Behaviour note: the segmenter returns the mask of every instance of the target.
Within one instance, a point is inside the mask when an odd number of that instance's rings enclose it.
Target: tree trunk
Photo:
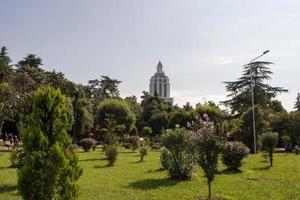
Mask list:
[[[209,180],[208,185],[208,199],[211,199],[211,182]]]
[[[2,131],[4,123],[4,121],[0,121],[0,138],[2,138]]]
[[[273,156],[272,149],[269,153],[270,157],[270,164],[272,168],[273,165]]]

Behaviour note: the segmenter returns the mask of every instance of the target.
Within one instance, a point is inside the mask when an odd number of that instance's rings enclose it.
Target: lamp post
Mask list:
[[[256,134],[255,117],[255,112],[254,95],[254,87],[253,78],[254,70],[252,65],[251,67],[251,94],[252,106],[252,110],[253,126],[253,151],[255,155],[256,153]],[[268,53],[269,53],[269,50],[267,50],[262,53],[262,54],[251,60],[249,64],[253,63],[255,60],[259,58]]]

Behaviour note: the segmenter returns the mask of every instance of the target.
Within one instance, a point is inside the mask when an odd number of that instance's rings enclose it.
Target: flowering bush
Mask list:
[[[127,140],[130,145],[131,148],[133,152],[134,151],[137,149],[138,149],[139,145],[139,137],[137,136],[130,136]]]
[[[161,143],[170,153],[165,161],[167,162],[167,167],[169,175],[172,179],[187,180],[191,179],[193,166],[194,165],[193,158],[189,147],[190,145],[189,140],[190,132],[184,129],[176,129],[174,130],[166,130],[161,137]]]
[[[241,167],[243,158],[247,157],[250,151],[248,147],[241,142],[226,142],[224,147],[222,159],[224,165],[225,165],[231,170],[238,170],[239,167]]]
[[[197,162],[203,170],[207,179],[208,185],[208,199],[212,198],[211,197],[211,183],[214,179],[214,176],[217,169],[218,160],[218,156],[221,151],[222,151],[223,143],[221,138],[217,135],[216,136],[215,129],[213,123],[209,121],[209,119],[207,115],[204,116],[204,120],[201,120],[202,127],[193,133],[191,139],[192,146],[194,150],[195,155]]]
[[[170,160],[171,154],[164,146],[161,150],[161,153],[160,158],[161,164],[163,168],[164,169],[168,169],[169,167]]]

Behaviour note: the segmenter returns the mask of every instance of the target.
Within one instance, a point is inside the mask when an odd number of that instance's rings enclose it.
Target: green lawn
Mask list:
[[[80,164],[83,168],[84,172],[79,181],[81,195],[79,199],[86,200],[94,199],[115,200],[125,199],[129,200],[140,199],[159,199],[163,200],[168,199],[172,200],[187,199],[194,199],[198,196],[205,196],[207,192],[207,186],[201,170],[197,169],[195,172],[195,177],[192,181],[178,182],[169,180],[167,176],[167,172],[160,170],[159,151],[152,151],[145,158],[145,162],[138,162],[139,155],[130,151],[124,150],[120,153],[115,167],[106,167],[106,162],[103,154],[101,150],[96,151],[87,153],[79,152]],[[291,200],[300,199],[300,157],[293,154],[275,154],[274,161],[274,167],[268,169],[268,163],[264,162],[260,155],[251,155],[246,159],[241,173],[234,174],[220,173],[213,183],[213,196],[239,200],[252,199],[258,200],[262,199],[275,200],[279,199],[286,200]],[[9,153],[0,153],[0,199],[7,200],[21,199],[16,190],[16,170],[8,168],[9,164]],[[226,169],[220,165],[220,170]]]

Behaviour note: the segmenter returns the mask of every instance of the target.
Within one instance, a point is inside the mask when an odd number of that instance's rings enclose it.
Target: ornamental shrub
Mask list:
[[[90,150],[90,149],[95,147],[96,146],[96,142],[97,142],[95,139],[91,138],[85,138],[80,141],[80,145],[86,153],[87,152]]]
[[[300,148],[297,144],[295,147],[295,154],[298,155],[300,154]]]
[[[215,129],[212,122],[202,122],[203,127],[193,133],[191,138],[191,142],[193,147],[197,162],[203,170],[206,178],[207,178],[208,188],[208,199],[212,198],[211,197],[211,183],[214,179],[215,174],[217,170],[218,159],[219,153],[221,153],[223,147],[223,143],[221,137],[216,134]]]
[[[34,94],[33,102],[30,114],[24,118],[27,125],[21,129],[22,143],[24,154],[23,158],[24,164],[18,169],[18,190],[24,200],[48,200],[52,199],[69,200],[75,199],[78,195],[78,186],[76,182],[80,177],[82,170],[78,165],[78,157],[66,149],[71,143],[71,139],[68,134],[67,131],[70,126],[70,119],[72,111],[71,101],[61,94],[60,90],[57,90],[50,87],[45,87],[37,90]]]
[[[106,158],[108,162],[107,166],[113,166],[117,159],[118,153],[118,147],[115,145],[108,145],[106,148],[105,152]]]
[[[224,146],[222,158],[223,164],[227,166],[229,170],[238,170],[242,165],[242,159],[248,156],[250,151],[250,149],[245,145],[241,142],[226,142]]]
[[[183,180],[187,180],[191,179],[193,166],[194,165],[192,152],[191,152],[189,147],[190,145],[189,140],[190,132],[184,129],[176,128],[178,129],[172,130],[168,130],[163,133],[161,137],[161,144],[170,152],[170,156],[167,160],[168,164],[167,163],[167,168],[169,175],[172,179]]]
[[[148,154],[148,150],[147,145],[146,147],[145,145],[141,147],[140,150],[140,161],[142,162],[143,161],[145,156]]]
[[[20,157],[21,153],[22,153],[20,149],[16,148],[13,148],[10,155],[11,164],[10,167],[13,168],[19,167],[20,163]]]
[[[262,134],[260,139],[264,149],[268,152],[269,156],[270,165],[272,168],[273,164],[273,151],[276,146],[277,146],[278,140],[278,134],[273,132],[267,132]]]
[[[164,147],[162,148],[161,149],[161,153],[160,158],[161,164],[163,168],[164,169],[168,169],[170,164],[170,159],[171,155],[169,151]]]

